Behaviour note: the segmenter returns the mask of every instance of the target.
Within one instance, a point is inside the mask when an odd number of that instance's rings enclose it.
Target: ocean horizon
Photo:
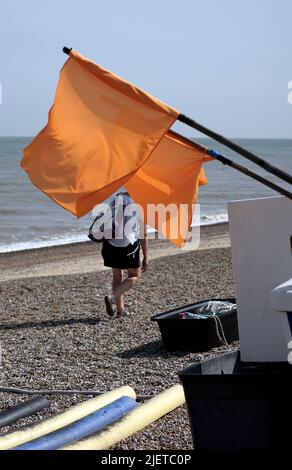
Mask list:
[[[88,241],[88,229],[93,219],[91,213],[77,220],[73,215],[58,206],[31,184],[28,177],[19,165],[22,158],[22,149],[31,142],[32,137],[9,137],[0,137],[0,160],[1,164],[0,185],[0,253],[41,247],[61,245],[71,243]],[[208,225],[228,221],[227,210],[227,201],[265,197],[270,197],[279,194],[233,169],[223,165],[217,161],[212,161],[204,165],[209,184],[200,188],[198,203],[200,204],[200,225]],[[292,175],[292,139],[237,138],[233,140],[262,158]],[[240,164],[245,166],[288,190],[289,185],[218,143],[206,138],[196,138],[195,141],[220,152]]]

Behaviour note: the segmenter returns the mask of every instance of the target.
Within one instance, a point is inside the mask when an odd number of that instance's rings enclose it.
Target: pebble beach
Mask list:
[[[216,297],[228,298],[234,296],[234,289],[228,224],[202,227],[200,250],[186,252],[180,251],[165,241],[149,240],[150,269],[142,278],[139,286],[130,292],[126,298],[127,307],[131,312],[131,316],[124,318],[109,318],[105,312],[103,296],[109,292],[111,283],[111,271],[103,268],[98,246],[92,243],[86,243],[0,254],[0,293],[1,297],[0,314],[0,336],[2,356],[0,375],[0,386],[24,388],[31,390],[51,389],[108,391],[123,385],[131,385],[138,395],[154,395],[179,382],[178,372],[204,358],[216,355],[227,350],[225,346],[202,353],[165,352],[157,324],[149,319],[152,315],[193,302]],[[193,449],[191,432],[186,407],[183,406],[127,439],[115,445],[114,449]],[[1,434],[55,414],[90,397],[80,394],[70,395],[47,395],[51,402],[50,408],[1,430]],[[1,408],[3,409],[29,397],[10,393],[1,393]],[[231,348],[239,347],[237,343],[232,343]]]

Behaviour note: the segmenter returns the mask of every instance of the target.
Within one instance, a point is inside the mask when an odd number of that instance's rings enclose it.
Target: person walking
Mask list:
[[[142,224],[143,229],[140,228],[141,224],[139,217],[137,208],[134,202],[126,191],[122,191],[116,195],[112,204],[114,223],[113,238],[104,239],[101,252],[104,262],[104,266],[112,268],[112,293],[104,297],[107,314],[112,318],[116,314],[117,317],[129,316],[129,311],[125,309],[124,296],[127,292],[138,284],[141,276],[141,272],[146,272],[149,266],[148,259],[148,249],[147,226]],[[140,254],[141,248],[143,255],[142,266],[140,259]],[[123,276],[123,271],[126,271],[126,277]]]

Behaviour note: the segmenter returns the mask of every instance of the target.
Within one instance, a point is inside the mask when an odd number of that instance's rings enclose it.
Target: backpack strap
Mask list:
[[[93,232],[93,227],[96,222],[102,215],[100,214],[98,214],[96,218],[94,220],[89,229],[89,231],[88,238],[92,241],[98,243],[100,243],[104,241],[105,239],[105,237],[99,238],[98,239],[94,237]]]

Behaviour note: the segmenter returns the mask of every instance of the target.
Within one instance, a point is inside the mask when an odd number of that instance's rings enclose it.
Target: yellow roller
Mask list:
[[[181,385],[176,385],[161,393],[144,404],[138,407],[116,423],[109,426],[106,430],[102,431],[94,436],[82,440],[76,443],[65,446],[61,450],[103,450],[128,437],[175,409],[185,402],[185,398],[183,388]]]
[[[76,405],[65,411],[51,418],[47,419],[28,427],[16,431],[0,437],[0,450],[10,449],[59,429],[74,422],[107,405],[113,401],[123,396],[128,396],[134,399],[136,399],[135,391],[129,386],[124,386],[99,396]]]

